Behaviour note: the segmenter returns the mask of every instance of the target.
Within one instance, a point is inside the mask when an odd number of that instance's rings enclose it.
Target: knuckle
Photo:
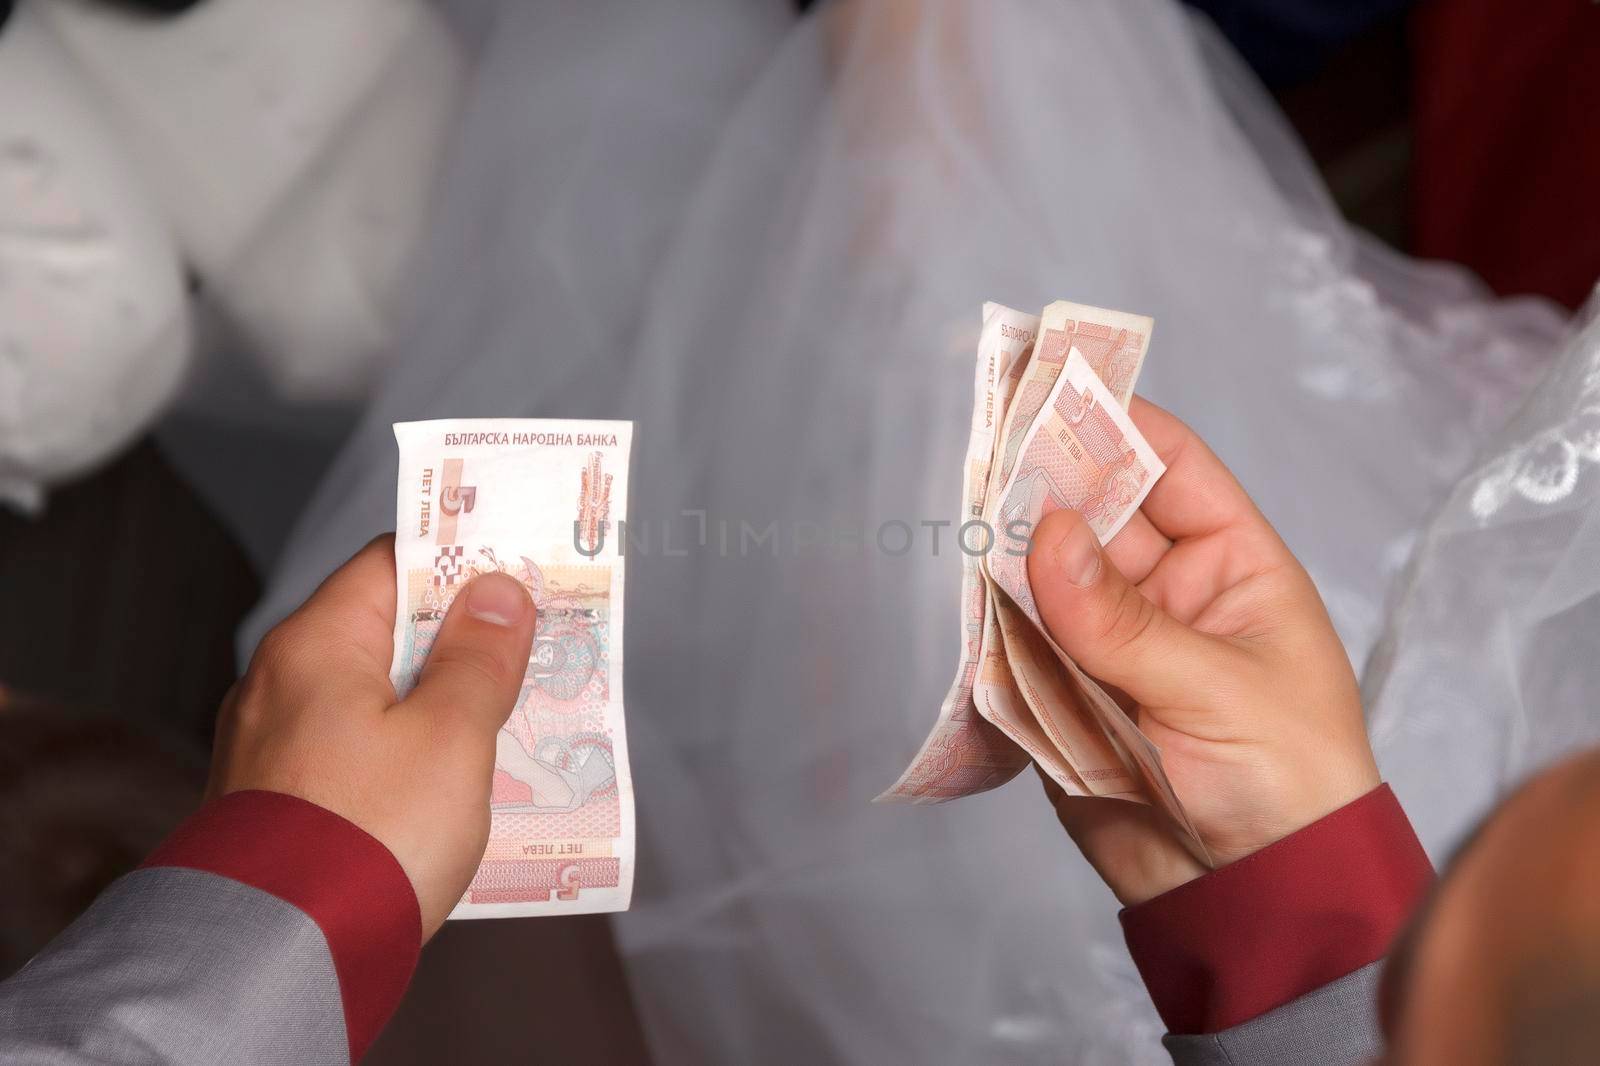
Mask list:
[[[240,730],[247,732],[264,726],[274,707],[300,702],[306,697],[309,683],[316,671],[308,671],[304,643],[287,621],[269,631],[260,641],[243,676],[239,679],[230,695],[233,717]]]
[[[286,623],[280,623],[265,635],[256,648],[247,671],[247,681],[251,674],[258,680],[292,675],[294,671],[294,661],[298,656],[296,639]]]
[[[224,710],[218,721],[218,736],[233,741],[248,741],[268,732],[273,716],[271,712],[274,702],[269,688],[257,677],[253,677],[251,672],[241,679],[236,696]]]
[[[230,713],[233,720],[242,726],[258,720],[263,706],[270,704],[278,687],[270,671],[258,669],[253,661],[251,666],[237,684],[235,698],[232,703]]]
[[[506,685],[508,671],[501,657],[486,649],[469,644],[454,644],[449,646],[435,649],[431,666],[438,674],[452,678],[452,682],[477,687],[499,688]]]
[[[1113,650],[1123,651],[1148,643],[1159,623],[1160,614],[1154,603],[1132,584],[1124,584],[1104,614],[1100,640]]]

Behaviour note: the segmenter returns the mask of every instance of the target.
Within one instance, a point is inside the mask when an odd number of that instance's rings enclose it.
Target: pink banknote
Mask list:
[[[1009,467],[1003,487],[990,489],[989,519],[1001,540],[984,561],[985,574],[994,585],[993,613],[1014,687],[1045,735],[1071,768],[1071,776],[1051,774],[1068,794],[1139,796],[1143,778],[1115,742],[1122,722],[1107,722],[1105,710],[1116,706],[1051,643],[1038,617],[1026,579],[1025,545],[1014,534],[1027,538],[1045,512],[1065,506],[1083,511],[1104,539],[1109,539],[1143,499],[1143,491],[1127,491],[1129,475],[1147,491],[1161,466],[1121,407],[1076,349],[1046,351],[1041,342],[1020,383],[1007,420]],[[1119,313],[1085,308],[1062,301],[1048,307],[1040,328],[1055,321],[1057,338],[1065,332],[1065,309],[1090,310],[1109,318]],[[1031,409],[1033,415],[1025,430],[1017,429],[1017,420]]]
[[[1069,349],[1076,348],[1119,404],[1126,409],[1131,399],[1153,333],[1154,323],[1150,317],[1061,301],[1049,305],[1041,317],[1041,333],[1038,349],[1042,362],[1060,365]]]
[[[1124,409],[1075,347],[1069,351],[1049,395],[1022,442],[1014,468],[994,507],[997,529],[1034,531],[1044,516],[1063,507],[1079,511],[1102,542],[1110,541],[1134,514],[1165,468]],[[1206,851],[1164,772],[1159,753],[1110,696],[1051,640],[1037,608],[1028,578],[1026,554],[1001,549],[987,556],[984,570],[994,584],[996,607],[1010,665],[1028,704],[1055,744],[1067,750],[1086,794],[1154,799],[1167,813],[1185,843],[1205,862]]]
[[[400,453],[396,544],[398,595],[392,680],[402,697],[414,685],[448,607],[470,578],[492,569],[514,576],[530,590],[538,610],[535,640],[516,707],[497,737],[490,836],[483,862],[451,918],[519,916],[625,910],[630,902],[634,863],[634,810],[623,714],[622,657],[623,556],[616,550],[615,521],[625,518],[631,423],[621,422],[486,419],[395,424]]]
[[[1031,358],[1024,367],[1007,408],[997,445],[997,458],[991,470],[987,499],[991,515],[1011,474],[1023,442],[1051,392],[1069,351],[1076,346],[1097,375],[1105,382],[1107,373],[1115,375],[1116,387],[1107,387],[1125,409],[1131,397],[1155,326],[1149,317],[1061,300],[1048,304],[1040,318],[1040,336]]]
[[[941,801],[993,788],[1012,777],[1030,758],[1071,794],[1125,794],[1138,791],[1138,783],[1093,713],[1091,698],[1080,691],[1043,636],[1003,596],[997,601],[978,560],[964,557],[960,599],[962,642],[957,674],[928,738],[898,782],[878,798],[920,803]],[[996,501],[1035,417],[1049,396],[1074,340],[1080,337],[1101,366],[1114,373],[1130,395],[1154,325],[1147,317],[1059,300],[1048,307],[1043,318],[987,303],[978,352],[974,406],[963,476],[963,522],[980,518],[994,531]],[[1048,328],[1049,344],[1041,348],[1034,343],[1039,330]]]
[[[1166,468],[1121,406],[1076,349],[1071,349],[1053,388],[1021,446],[1019,457],[995,508],[996,527],[1006,531],[1035,529],[1043,516],[1065,507],[1080,512],[1102,542],[1110,541],[1134,513]],[[1040,621],[1027,580],[1026,557],[1021,551],[1004,550],[991,553],[986,563],[989,576],[1036,624]]]
[[[984,625],[989,614],[987,589],[975,555],[961,552],[960,655],[956,674],[928,737],[896,783],[878,797],[879,801],[934,803],[991,789],[1009,780],[1028,764],[1028,755],[980,713],[972,694],[979,669]],[[973,409],[963,473],[963,506],[958,528],[982,518],[996,431],[1005,409],[1005,386],[1025,360],[1038,326],[1038,317],[988,302],[984,307],[978,347]],[[981,529],[971,543],[984,543]]]
[[[1139,778],[1126,766],[1096,715],[1087,694],[1074,684],[1070,663],[1058,657],[1046,636],[991,585],[991,632],[976,694],[981,712],[1004,725],[1004,729],[1068,795],[1138,795]]]

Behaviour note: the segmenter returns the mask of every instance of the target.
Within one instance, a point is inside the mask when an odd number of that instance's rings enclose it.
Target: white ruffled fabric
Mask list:
[[[107,459],[176,404],[204,426],[173,451],[186,473],[233,512],[250,500],[248,488],[235,498],[230,474],[241,453],[306,450],[307,404],[335,410],[321,422],[348,420],[348,407],[364,399],[394,338],[403,286],[431,199],[438,158],[453,124],[467,64],[455,37],[426,0],[276,0],[212,0],[179,17],[157,18],[96,0],[38,0],[20,6],[0,34],[0,503],[35,512],[50,487]],[[217,442],[221,426],[258,437],[232,447]],[[268,541],[251,522],[235,529],[252,549]]]
[[[210,0],[177,18],[154,18],[95,0],[34,0],[122,145],[134,160],[210,303],[228,321],[225,341],[207,355],[201,385],[249,366],[272,393],[306,403],[364,399],[393,335],[401,282],[422,229],[440,154],[458,106],[466,64],[453,36],[427,0],[273,0]],[[222,390],[201,388],[195,403],[218,403]],[[248,419],[254,405],[241,402],[230,415]]]
[[[1600,298],[1592,294],[1541,383],[1453,489],[1419,541],[1363,686],[1375,749],[1424,840],[1439,859],[1503,794],[1534,771],[1581,747],[1600,743],[1600,661],[1593,653],[1594,635],[1600,631],[1600,358]]]
[[[1518,459],[1479,476],[1489,490],[1451,490],[1554,356],[1563,316],[1539,301],[1495,301],[1458,269],[1410,262],[1345,227],[1270,102],[1207,28],[1160,0],[841,3],[792,25],[782,3],[700,0],[506,5],[489,31],[407,329],[375,400],[311,503],[240,643],[243,651],[393,515],[393,420],[443,416],[627,417],[637,421],[630,518],[655,529],[654,548],[630,555],[627,708],[639,803],[639,884],[634,908],[616,926],[654,1054],[661,1063],[784,1061],[968,1063],[1162,1063],[1158,1024],[1120,941],[1113,900],[1073,850],[1030,781],[964,802],[914,810],[870,805],[917,746],[936,710],[956,650],[958,558],[918,523],[956,518],[979,306],[986,297],[1028,307],[1062,296],[1153,315],[1158,323],[1140,390],[1191,422],[1230,464],[1315,575],[1355,663],[1366,661],[1397,589],[1409,589],[1376,698],[1385,763],[1438,853],[1460,825],[1458,797],[1428,784],[1451,770],[1423,759],[1441,729],[1415,725],[1438,701],[1411,698],[1409,664],[1469,623],[1520,634],[1521,616],[1493,623],[1520,486]],[[1431,513],[1494,497],[1476,599],[1445,596],[1437,524],[1408,578],[1400,579]],[[1585,735],[1552,679],[1549,705],[1519,708],[1518,727],[1551,750]],[[1446,720],[1487,752],[1503,692],[1463,687]],[[874,532],[893,519],[918,532],[905,555],[873,550]],[[782,543],[740,551],[741,524],[759,533],[776,521]],[[1485,802],[1525,760],[1473,778]],[[1594,442],[1569,431],[1582,485]],[[794,549],[817,530],[841,550]],[[1576,487],[1562,513],[1584,514]]]
[[[47,485],[83,473],[134,438],[176,394],[193,355],[180,254],[156,207],[156,202],[89,89],[34,4],[22,4],[0,30],[0,503],[30,514],[42,508]]]

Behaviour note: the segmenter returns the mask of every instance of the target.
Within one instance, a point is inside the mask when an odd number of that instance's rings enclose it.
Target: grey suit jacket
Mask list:
[[[350,1053],[339,984],[328,945],[316,923],[301,910],[260,890],[219,875],[192,869],[158,868],[135,871],[113,884],[75,923],[11,979],[0,984],[0,1065],[57,1066],[239,1063],[281,1066],[349,1066]]]
[[[1365,1066],[1384,1050],[1376,1007],[1376,996],[1383,964],[1380,960],[1246,1023],[1218,1033],[1199,1036],[1168,1035],[1163,1041],[1176,1066]]]

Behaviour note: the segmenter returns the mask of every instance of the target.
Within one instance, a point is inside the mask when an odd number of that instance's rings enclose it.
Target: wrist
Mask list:
[[[1235,857],[1234,861],[1286,839],[1371,794],[1382,785],[1382,780],[1369,748],[1363,742],[1360,754],[1352,754],[1346,760],[1337,763],[1329,759],[1326,751],[1312,753],[1301,765],[1309,768],[1297,774],[1277,808],[1279,813],[1268,822],[1259,840]]]
[[[1112,799],[1058,795],[1053,796],[1057,817],[1076,845],[1122,905],[1133,906],[1178,887],[1209,871],[1179,840],[1160,812],[1151,806]]]
[[[1373,792],[1383,783],[1364,734],[1357,743],[1325,744],[1304,752],[1261,752],[1254,758],[1254,767],[1237,766],[1217,777],[1192,811],[1216,869],[1221,869],[1290,837]]]

